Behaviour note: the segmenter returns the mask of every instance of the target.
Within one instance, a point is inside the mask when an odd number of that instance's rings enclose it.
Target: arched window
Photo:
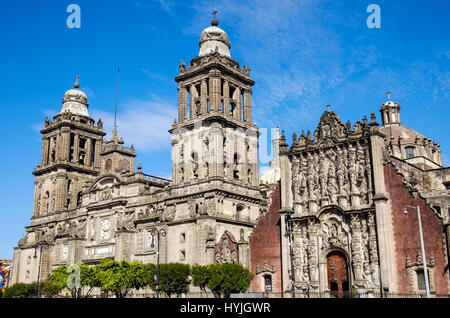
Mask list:
[[[232,116],[234,116],[234,112],[236,108],[236,104],[233,102],[231,102],[229,106],[229,114]]]
[[[245,206],[240,204],[240,205],[237,206],[236,210],[236,214],[235,216],[236,220],[242,220],[245,212],[246,208]]]
[[[406,147],[405,149],[406,159],[414,158],[415,156],[415,147]]]

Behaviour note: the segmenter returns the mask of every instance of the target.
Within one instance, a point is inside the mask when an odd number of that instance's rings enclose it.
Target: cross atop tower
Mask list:
[[[327,112],[330,112],[330,106],[332,105],[328,104],[326,105],[327,109]]]
[[[213,15],[213,20],[211,21],[211,25],[213,26],[217,26],[219,23],[217,19],[216,20],[216,15],[218,12],[218,11],[214,9],[213,13],[212,11]]]
[[[390,100],[390,95],[392,92],[388,90],[386,90],[388,91],[384,94],[387,95],[388,99],[389,102]]]

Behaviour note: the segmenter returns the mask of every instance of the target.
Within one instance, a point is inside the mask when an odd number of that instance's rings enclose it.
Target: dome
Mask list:
[[[390,107],[398,107],[400,106],[397,102],[391,101],[390,100],[381,105],[381,107],[389,106]]]
[[[217,47],[218,53],[224,56],[230,57],[230,50],[231,46],[226,32],[216,26],[219,24],[215,16],[211,23],[211,26],[203,30],[199,44],[200,48],[199,56],[204,56],[211,53],[211,52],[215,52]]]
[[[384,134],[386,137],[386,142],[389,143],[392,137],[397,141],[399,137],[401,137],[404,143],[413,143],[418,139],[422,140],[428,138],[410,128],[406,126],[402,125],[395,125],[393,126],[384,126],[380,127],[380,132]]]
[[[68,90],[64,95],[62,103],[64,104],[60,113],[69,112],[73,114],[85,116],[89,116],[88,111],[88,104],[87,97],[85,93],[78,89],[81,86],[78,82],[78,75],[77,79],[73,89]]]

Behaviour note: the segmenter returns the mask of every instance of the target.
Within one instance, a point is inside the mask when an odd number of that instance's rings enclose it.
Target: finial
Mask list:
[[[330,106],[332,105],[328,104],[326,105],[327,109],[327,112],[330,112]]]
[[[213,13],[213,20],[211,21],[211,25],[214,26],[218,26],[219,23],[217,19],[216,18],[216,14],[218,13],[217,10],[215,10],[211,13]]]
[[[388,91],[384,94],[387,95],[388,99],[389,102],[390,100],[390,95],[392,92],[388,90],[386,90]]]
[[[372,112],[371,115],[371,122],[369,124],[370,127],[378,126],[380,124],[376,121],[376,117],[374,112]]]
[[[80,86],[79,81],[78,83],[79,79],[79,75],[76,76],[76,81],[73,85],[74,88],[78,89]]]

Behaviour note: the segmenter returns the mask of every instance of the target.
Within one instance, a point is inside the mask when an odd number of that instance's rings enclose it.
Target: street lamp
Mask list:
[[[417,211],[419,227],[420,241],[421,243],[422,257],[424,272],[425,283],[427,295],[427,298],[430,298],[430,290],[428,276],[428,271],[427,267],[425,249],[423,236],[421,219],[420,208],[419,206],[416,207],[408,205],[405,205],[404,212],[406,215],[407,213],[407,208],[410,208],[418,210]]]
[[[35,298],[38,298],[38,291],[39,287],[40,273],[41,264],[42,256],[42,243],[39,243],[40,248],[39,263],[38,268],[38,272],[36,284],[35,289]],[[33,258],[36,259],[37,257],[36,253],[37,249],[37,244],[35,247],[35,252]]]
[[[160,235],[164,237],[166,236],[166,231],[163,229],[157,230],[159,229],[153,228],[150,232],[152,235],[151,248],[153,249],[155,246],[154,241],[155,235],[156,233],[157,239],[157,266],[156,285],[156,295],[158,299],[159,297],[159,274],[160,268],[159,264],[160,244]]]
[[[291,270],[290,271],[290,278],[292,282],[292,297],[295,298],[295,276],[293,260],[292,238],[292,236],[293,231],[292,224],[291,213],[292,212],[288,211],[285,215],[285,237],[288,238],[288,242],[290,255]]]

